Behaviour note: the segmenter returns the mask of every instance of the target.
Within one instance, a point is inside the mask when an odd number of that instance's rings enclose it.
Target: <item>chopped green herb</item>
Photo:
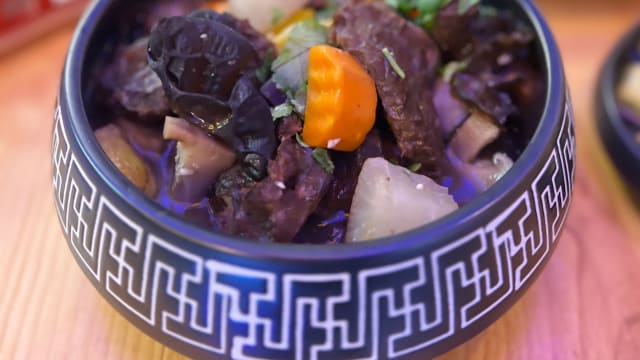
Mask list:
[[[301,147],[306,148],[310,148],[310,146],[304,142],[300,134],[301,133],[296,133],[296,137],[295,135],[296,140]]]
[[[271,110],[272,118],[273,116],[274,121],[288,116],[292,114],[294,109],[293,110],[293,106],[288,102],[286,102],[282,104],[277,106]]]
[[[333,174],[335,170],[335,166],[333,163],[327,150],[322,148],[315,148],[312,152],[312,156],[328,174]]]
[[[326,44],[328,29],[314,20],[307,20],[294,26],[286,45],[280,55],[273,63],[271,68],[274,73],[272,78],[278,88],[286,94],[297,113],[303,115],[305,110],[308,78],[308,60],[309,49],[315,45]]]
[[[275,57],[273,52],[270,48],[265,55],[263,63],[255,72],[256,76],[261,83],[263,83],[267,81],[271,73],[271,67]]]
[[[420,163],[415,163],[408,168],[411,172],[416,173],[422,168],[422,164]]]
[[[307,54],[309,49],[316,45],[324,44],[327,42],[328,32],[327,28],[314,20],[306,20],[295,25],[292,30],[285,47],[280,54],[275,60],[272,65],[272,69],[274,72],[284,65],[301,56]]]
[[[382,49],[382,52],[385,57],[394,71],[396,72],[401,79],[405,79],[406,78],[406,74],[402,68],[399,65],[395,59],[393,53],[391,53],[389,49],[385,47],[385,48]]]
[[[454,75],[459,72],[465,69],[468,65],[467,61],[453,61],[446,64],[441,70],[442,77],[445,82],[450,83]]]
[[[478,5],[480,2],[480,0],[459,0],[458,5],[458,15],[462,15],[466,13],[474,6]]]
[[[282,8],[277,7],[273,9],[271,22],[272,26],[277,24],[281,22],[283,20],[284,16],[284,12]]]
[[[338,7],[337,2],[337,0],[328,0],[327,2],[327,6],[321,10],[317,11],[316,16],[318,20],[332,19],[334,16],[336,12]]]
[[[478,10],[481,17],[493,17],[497,16],[497,9],[491,6],[485,5],[479,5],[479,6]]]
[[[432,30],[437,15],[442,8],[451,3],[452,0],[386,0],[384,2],[410,20],[427,30]],[[458,14],[464,14],[474,6],[478,4],[480,0],[459,0],[458,5]]]

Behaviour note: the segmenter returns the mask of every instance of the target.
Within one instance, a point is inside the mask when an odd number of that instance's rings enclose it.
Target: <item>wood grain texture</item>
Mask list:
[[[595,131],[592,99],[597,72],[615,41],[640,17],[640,3],[636,0],[601,1],[593,0],[544,1],[540,5],[559,41],[575,105],[578,146],[578,171],[573,203],[559,247],[542,275],[528,293],[501,319],[473,340],[444,356],[442,360],[481,359],[636,359],[640,352],[640,206],[633,202],[603,151]],[[179,355],[147,337],[114,311],[96,292],[75,263],[62,236],[55,213],[51,187],[49,157],[53,106],[63,60],[73,29],[67,26],[11,54],[0,57],[0,108],[4,110],[0,129],[0,359],[139,359],[182,359]]]

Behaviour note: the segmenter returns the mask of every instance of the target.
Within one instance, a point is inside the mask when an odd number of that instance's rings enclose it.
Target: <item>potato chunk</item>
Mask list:
[[[145,163],[126,140],[120,128],[115,125],[111,124],[97,130],[95,134],[100,145],[114,165],[120,170],[122,174],[138,188],[150,197],[155,197],[157,193],[157,186],[156,181],[151,172]]]
[[[236,153],[220,142],[181,118],[167,117],[165,121],[164,135],[165,139],[177,141],[174,182],[171,188],[173,199],[184,202],[196,202],[202,199],[220,174],[231,167],[236,162]]]
[[[382,158],[370,158],[365,162],[359,177],[351,209],[347,230],[346,241],[351,242],[367,241],[383,237],[402,233],[432,222],[458,209],[458,205],[449,194],[447,189],[440,186],[428,177],[413,173],[402,167],[394,165]]]

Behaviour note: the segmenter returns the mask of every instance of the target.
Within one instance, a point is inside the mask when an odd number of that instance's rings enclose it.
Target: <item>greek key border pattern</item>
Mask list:
[[[513,294],[523,288],[548,256],[566,218],[575,174],[575,137],[573,131],[571,107],[567,96],[567,106],[560,136],[544,167],[527,190],[505,211],[483,227],[429,254],[420,254],[403,261],[353,272],[320,273],[278,273],[234,265],[187,251],[149,231],[122,212],[102,194],[73,154],[59,107],[56,112],[52,147],[53,185],[58,216],[69,245],[83,267],[114,301],[122,305],[129,313],[167,336],[208,353],[229,356],[235,359],[362,359],[397,358],[431,346],[476,323]],[[350,320],[357,311],[357,321]]]

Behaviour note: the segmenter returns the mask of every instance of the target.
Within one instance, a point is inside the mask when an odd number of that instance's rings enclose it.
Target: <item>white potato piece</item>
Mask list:
[[[479,159],[472,163],[465,163],[460,160],[449,150],[447,153],[450,161],[456,171],[465,179],[470,182],[479,193],[486,191],[505,175],[513,166],[514,162],[507,154],[498,152],[493,155],[490,159]]]
[[[96,137],[103,150],[111,161],[121,172],[126,178],[149,197],[155,197],[157,193],[157,183],[152,173],[142,158],[135,152],[133,148],[127,141],[124,134],[119,127],[113,124],[108,125],[99,129],[95,133]]]
[[[476,159],[481,151],[500,137],[501,132],[500,128],[490,116],[475,110],[471,115],[457,130],[450,143],[451,147],[457,156],[463,161],[469,163]]]
[[[174,179],[171,191],[173,199],[184,202],[197,202],[203,198],[220,173],[231,167],[236,162],[236,153],[223,144],[181,118],[166,117],[164,131],[164,139],[177,141]]]
[[[458,205],[449,194],[447,188],[442,187],[426,176],[413,173],[402,167],[394,165],[382,158],[371,158],[366,161],[360,174],[352,203],[346,237],[346,242],[361,242],[402,233],[432,222],[458,209]]]
[[[228,12],[241,19],[245,19],[249,21],[251,25],[259,31],[264,32],[268,31],[273,26],[274,15],[278,15],[282,20],[286,19],[305,6],[308,0],[228,0]]]

